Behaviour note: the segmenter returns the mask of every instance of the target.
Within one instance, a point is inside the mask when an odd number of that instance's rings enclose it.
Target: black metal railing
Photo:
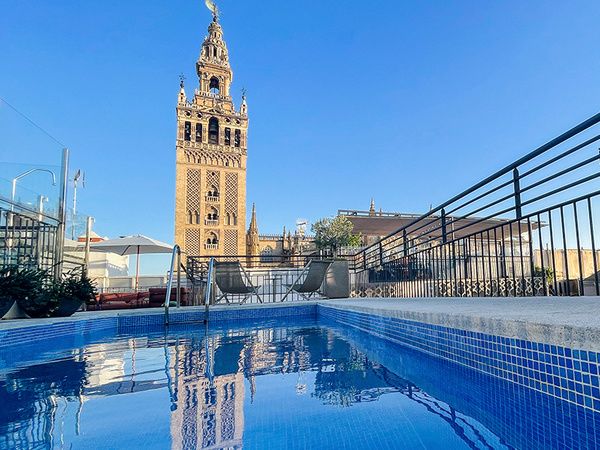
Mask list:
[[[352,256],[352,287],[354,296],[378,295],[403,297],[436,296],[524,296],[547,295],[600,295],[599,271],[600,255],[598,251],[600,220],[597,202],[600,195],[600,124],[600,113],[589,119],[421,216],[416,218],[403,227]]]
[[[55,262],[55,246],[58,226],[56,222],[46,216],[41,217],[33,212],[17,211],[0,207],[0,267],[8,266],[35,267],[47,270],[53,269]]]

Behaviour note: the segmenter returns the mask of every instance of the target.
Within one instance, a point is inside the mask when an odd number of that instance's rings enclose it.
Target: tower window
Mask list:
[[[235,132],[235,147],[240,147],[241,143],[241,133],[239,129],[236,129]]]
[[[212,117],[209,121],[209,134],[208,139],[209,143],[214,144],[218,144],[219,142],[219,124],[218,120],[214,117]]]
[[[211,94],[219,94],[220,92],[220,85],[219,80],[217,77],[213,77],[210,79],[209,90]]]
[[[196,123],[195,130],[195,141],[198,142],[202,142],[202,124],[200,123]]]
[[[207,198],[211,200],[218,200],[219,196],[219,192],[217,187],[213,185],[210,188],[207,192]]]
[[[215,208],[211,208],[211,209],[207,215],[206,219],[208,220],[206,221],[217,221],[219,217],[218,216],[218,212]]]
[[[207,237],[206,242],[207,245],[210,246],[214,246],[218,245],[218,238],[216,234],[212,232],[210,232]]]
[[[224,144],[228,146],[231,145],[231,129],[229,128],[225,128],[224,133]]]
[[[190,141],[191,139],[191,122],[187,121],[184,124],[184,140],[186,141]]]

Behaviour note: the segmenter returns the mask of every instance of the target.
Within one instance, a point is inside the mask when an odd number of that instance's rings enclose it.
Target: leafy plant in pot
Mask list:
[[[94,300],[97,294],[96,288],[92,280],[84,273],[71,272],[62,279],[53,282],[50,288],[50,295],[59,306],[53,311],[52,315],[56,317],[68,317],[75,313],[81,306],[85,302],[90,302]]]
[[[45,291],[49,278],[46,271],[35,268],[25,268],[14,266],[10,266],[0,270],[0,317],[4,315],[10,308],[15,301],[28,316],[33,317],[47,317],[56,307]]]
[[[16,266],[10,266],[0,269],[0,317],[4,316],[18,299],[26,297],[36,290],[41,289],[41,276],[39,277],[32,271],[27,271],[20,269]]]

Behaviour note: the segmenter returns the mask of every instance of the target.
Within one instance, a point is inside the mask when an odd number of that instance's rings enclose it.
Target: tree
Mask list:
[[[314,223],[311,228],[315,235],[315,243],[318,249],[325,250],[330,250],[335,254],[340,247],[347,246],[359,246],[361,242],[360,234],[353,234],[353,224],[346,216],[338,216],[333,218],[324,218]]]

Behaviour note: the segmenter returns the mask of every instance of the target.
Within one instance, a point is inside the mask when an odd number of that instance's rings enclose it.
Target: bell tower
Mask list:
[[[213,11],[213,19],[208,28],[208,34],[204,39],[196,65],[198,85],[191,100],[186,94],[183,79],[180,85],[177,106],[175,234],[175,241],[189,256],[202,255],[241,255],[246,253],[245,231],[246,225],[246,174],[248,118],[246,98],[243,93],[240,109],[236,110],[230,92],[233,75],[230,65],[228,51],[216,11]]]

